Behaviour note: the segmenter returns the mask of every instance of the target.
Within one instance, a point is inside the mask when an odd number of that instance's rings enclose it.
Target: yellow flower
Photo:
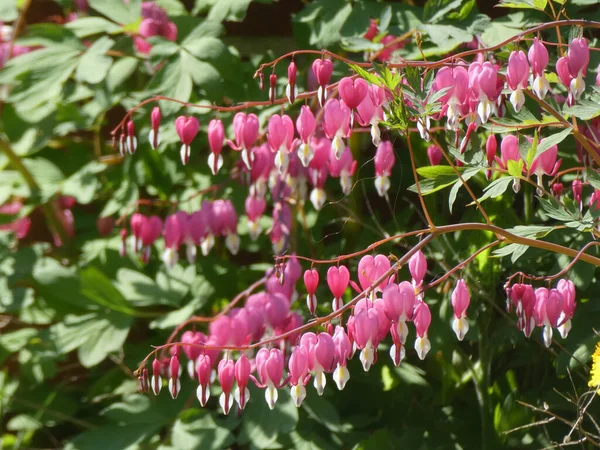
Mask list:
[[[590,379],[587,386],[591,387],[600,388],[600,341],[597,345],[595,350],[592,356],[592,366],[590,375]]]

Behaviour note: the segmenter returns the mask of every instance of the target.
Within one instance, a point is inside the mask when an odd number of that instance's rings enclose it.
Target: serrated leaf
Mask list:
[[[498,6],[503,7],[517,9],[534,9],[542,11],[546,8],[547,4],[547,0],[501,0]]]
[[[496,180],[491,183],[484,189],[484,193],[477,201],[482,202],[489,198],[495,198],[501,196],[506,190],[510,184],[514,181],[514,177],[503,177]],[[474,205],[473,201],[469,206]]]

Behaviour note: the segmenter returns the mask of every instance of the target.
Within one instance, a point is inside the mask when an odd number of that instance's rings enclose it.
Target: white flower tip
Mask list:
[[[314,379],[314,386],[317,391],[317,392],[320,397],[323,393],[326,385],[326,379],[325,374],[321,371],[320,371],[315,374]]]
[[[251,164],[254,159],[254,154],[249,151],[248,149],[244,148],[241,153],[241,156],[243,161],[245,165],[248,170],[251,170],[252,166],[252,164]]]
[[[295,386],[291,386],[291,388],[290,393],[296,407],[300,407],[306,396],[306,390],[304,386],[300,383],[299,383]]]
[[[175,383],[173,378],[171,378],[168,385],[169,387],[169,391],[173,399],[176,399],[179,393],[181,388],[181,384],[179,378],[175,379]]]
[[[201,250],[203,255],[206,256],[208,255],[210,251],[213,247],[215,242],[214,237],[211,233],[202,241],[201,246]]]
[[[467,320],[465,319],[467,318],[457,318],[455,317],[452,324],[452,328],[456,335],[458,340],[461,341],[463,340],[465,336],[469,329],[469,325]]]
[[[215,166],[215,154],[211,152],[209,155],[208,160],[208,164],[213,175],[216,175],[223,165],[223,158],[221,154],[218,155],[218,158]]]
[[[227,415],[231,409],[233,405],[233,399],[229,392],[227,394],[223,392],[220,396],[219,401],[219,403],[222,409],[224,414]]]
[[[156,376],[152,375],[151,381],[152,389],[155,395],[158,396],[162,388],[162,379],[160,375]]]
[[[550,346],[552,342],[553,333],[552,329],[549,325],[545,325],[544,327],[543,334],[543,340],[546,347],[550,347]]]
[[[350,378],[350,374],[346,366],[342,366],[339,363],[337,367],[334,371],[333,378],[336,384],[339,391],[343,390],[346,384]]]
[[[268,405],[271,410],[273,410],[277,401],[278,397],[278,392],[276,388],[271,385],[266,388],[265,393],[265,398]]]
[[[332,147],[334,151],[335,156],[337,160],[340,160],[342,154],[345,148],[343,140],[341,136],[336,135],[332,142]]]
[[[304,143],[299,146],[298,151],[298,156],[301,162],[304,167],[308,167],[309,163],[313,159],[314,155],[314,151],[312,147],[307,143]]]
[[[424,360],[429,351],[430,351],[431,347],[429,339],[425,336],[423,337],[418,337],[415,341],[415,349],[418,355],[421,360]]]
[[[375,180],[375,186],[379,196],[384,197],[386,193],[389,189],[391,185],[391,183],[388,176],[382,175],[381,176],[377,176]]]
[[[320,210],[324,205],[326,200],[326,194],[324,190],[319,188],[315,188],[311,191],[310,198],[311,202],[316,210]]]
[[[238,235],[236,234],[228,234],[225,240],[226,246],[232,255],[236,255],[238,253],[240,245],[240,239]]]
[[[368,345],[363,349],[361,351],[360,356],[359,358],[363,366],[364,371],[367,372],[373,364],[375,353],[374,349],[370,346]]]
[[[559,327],[558,326],[558,330],[562,338],[565,339],[567,338],[568,334],[572,327],[570,318]]]
[[[390,349],[390,356],[396,367],[398,367],[402,361],[405,357],[405,349],[403,345],[400,345],[400,348],[397,347],[396,344],[393,344]]]
[[[190,154],[190,146],[185,144],[181,145],[180,154],[181,160],[183,165],[185,165],[189,162]]]
[[[202,407],[203,406],[204,407],[208,401],[210,397],[210,390],[208,386],[205,386],[199,385],[196,391],[197,397]]]

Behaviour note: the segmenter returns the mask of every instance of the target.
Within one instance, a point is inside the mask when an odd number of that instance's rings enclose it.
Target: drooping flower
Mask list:
[[[556,288],[561,293],[563,300],[562,309],[558,321],[558,330],[564,340],[568,335],[569,331],[571,330],[571,319],[573,316],[576,306],[576,297],[575,286],[573,282],[569,280],[561,279],[558,283]]]
[[[312,65],[312,69],[315,76],[319,85],[318,93],[318,97],[321,108],[325,103],[327,95],[327,91],[326,89],[331,77],[333,70],[333,65],[331,60],[325,59],[316,59]]]
[[[532,77],[536,77],[530,81],[533,91],[541,100],[545,97],[550,88],[549,84],[545,77],[544,73],[549,61],[549,55],[547,50],[543,43],[541,43],[537,37],[535,37],[533,43],[528,52],[528,58],[532,71]]]
[[[260,380],[258,387],[265,388],[265,398],[270,409],[274,409],[278,397],[278,393],[277,389],[281,387],[282,383],[281,379],[283,374],[284,359],[280,350],[275,348],[270,350],[262,347],[258,352],[255,359],[257,370]]]
[[[325,104],[323,118],[323,129],[327,138],[332,139],[331,148],[334,150],[336,158],[340,158],[345,146],[343,139],[350,135],[350,122],[351,112],[346,104],[336,99],[331,99]]]
[[[414,346],[420,359],[423,360],[431,348],[431,345],[427,335],[429,326],[431,322],[431,313],[428,305],[424,302],[418,302],[415,308],[413,316],[413,321],[415,325],[417,337]]]
[[[228,143],[233,150],[241,152],[242,159],[245,165],[249,170],[252,169],[252,163],[254,159],[254,155],[252,149],[258,137],[259,129],[259,121],[257,115],[252,113],[248,114],[240,112],[234,116],[233,125],[235,140],[235,145],[232,141],[228,141]]]
[[[307,348],[300,346],[296,346],[291,354],[288,365],[290,377],[290,384],[291,386],[290,393],[296,407],[300,407],[303,401],[306,397],[306,392],[305,385],[308,380],[308,371],[309,373],[308,363]]]
[[[294,103],[296,98],[298,95],[298,91],[296,83],[297,68],[293,59],[288,66],[288,84],[286,88],[286,95],[290,104]]]
[[[155,106],[151,113],[151,130],[149,134],[149,141],[152,149],[155,151],[160,143],[160,138],[159,129],[161,121],[161,112],[159,107]]]
[[[307,292],[307,296],[306,301],[308,308],[311,314],[314,315],[316,311],[317,303],[317,299],[315,295],[319,280],[319,276],[318,272],[314,269],[310,270],[306,270],[303,277]]]
[[[371,308],[355,312],[354,319],[354,341],[358,349],[361,349],[360,358],[364,371],[368,371],[375,360],[376,356],[376,350],[379,343],[378,337],[379,329],[379,320],[378,315],[374,308]]]
[[[247,386],[251,372],[251,366],[249,361],[245,354],[242,354],[235,364],[235,378],[238,386],[234,392],[234,397],[239,407],[243,410],[247,404],[250,398],[250,392]]]
[[[336,326],[333,336],[335,355],[336,368],[333,374],[333,378],[339,390],[343,390],[350,377],[349,371],[346,366],[348,358],[351,358],[352,352],[352,344],[347,334],[342,326]]]
[[[224,359],[219,362],[217,371],[219,382],[222,388],[222,392],[219,398],[219,403],[225,415],[227,415],[233,405],[234,400],[231,394],[235,378],[235,365],[233,360],[228,359]]]
[[[298,148],[298,155],[304,167],[308,167],[308,166],[314,155],[314,151],[310,143],[310,139],[314,133],[316,128],[316,123],[315,118],[309,106],[307,105],[303,105],[296,121],[296,128],[300,137],[301,143]]]
[[[350,278],[350,274],[346,266],[342,266],[337,267],[333,266],[328,269],[327,276],[327,283],[334,297],[332,304],[332,310],[336,311],[343,306],[342,297],[349,283]]]
[[[389,177],[391,176],[391,172],[395,162],[395,153],[391,142],[386,140],[381,142],[377,148],[374,160],[376,178],[375,179],[375,185],[378,193],[381,197],[385,196],[391,185]]]
[[[509,57],[506,75],[507,82],[509,87],[512,91],[510,98],[510,101],[516,112],[519,112],[525,101],[525,97],[523,93],[523,89],[526,89],[528,77],[529,77],[529,66],[525,52],[521,51],[512,51]]]
[[[288,115],[279,115],[273,114],[269,120],[268,125],[268,130],[267,139],[272,151],[276,153],[275,158],[275,165],[277,168],[280,175],[282,175],[287,171],[289,163],[289,158],[288,154],[293,147],[294,137],[294,123]]]
[[[192,116],[179,116],[175,122],[175,127],[182,143],[180,154],[182,162],[185,166],[189,161],[190,155],[190,146],[199,131],[199,120]]]
[[[543,340],[546,347],[549,347],[552,341],[552,328],[558,327],[558,322],[563,306],[563,298],[561,293],[556,289],[539,288],[535,290],[536,300],[534,312],[537,325],[544,327],[543,334]]]
[[[209,122],[208,129],[208,139],[211,152],[208,158],[208,164],[214,176],[219,171],[223,164],[223,159],[221,152],[225,136],[225,130],[222,121],[218,119],[214,119]]]
[[[470,303],[470,294],[465,281],[461,277],[458,281],[451,297],[452,304],[454,311],[454,317],[452,327],[459,341],[462,341],[469,329],[469,325],[466,319],[466,311]]]

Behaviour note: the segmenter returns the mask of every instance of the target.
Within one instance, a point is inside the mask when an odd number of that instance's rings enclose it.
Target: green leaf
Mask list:
[[[104,314],[100,313],[93,313],[82,316],[67,316],[64,322],[54,325],[50,329],[50,335],[59,352],[65,354],[77,349],[80,362],[85,367],[93,367],[105,359],[109,353],[120,351],[127,337],[131,323],[131,318],[117,313]]]
[[[520,225],[510,229],[505,230],[513,234],[520,236],[534,239],[538,239],[542,238],[546,236],[555,229],[555,227],[549,226],[537,226],[539,225],[523,226]]]
[[[599,173],[595,170],[589,167],[586,170],[586,180],[596,189],[600,189],[600,173]]]
[[[456,177],[456,172],[451,166],[443,165],[438,165],[434,166],[425,166],[417,168],[417,173],[423,177],[429,179],[433,179],[437,178],[441,176],[452,176]],[[460,173],[464,169],[459,167],[457,169]]]
[[[600,95],[594,95],[589,99],[584,99],[578,100],[577,104],[569,107],[564,108],[563,111],[566,114],[574,116],[582,120],[590,120],[600,115]]]
[[[524,161],[521,159],[517,160],[519,161],[509,160],[507,162],[507,169],[509,174],[513,177],[518,178],[522,176],[524,165]]]
[[[82,38],[101,33],[106,34],[113,34],[121,31],[123,29],[114,23],[102,17],[80,17],[73,21],[66,23],[65,27],[73,32],[77,37]]]
[[[84,296],[104,307],[125,314],[134,316],[138,313],[134,309],[130,307],[129,303],[121,293],[103,273],[93,266],[89,266],[82,269],[79,273],[81,281],[81,291]]]
[[[497,198],[503,194],[514,179],[513,177],[503,177],[496,180],[491,183],[484,189],[484,193],[477,201],[482,202],[489,198]],[[471,206],[475,204],[473,202],[468,205]]]
[[[343,0],[318,0],[312,2],[296,15],[294,20],[299,23],[305,24],[309,31],[309,44],[321,48],[325,48],[330,47],[338,43],[342,37],[342,28],[352,13],[353,7],[351,4]]]
[[[104,80],[107,75],[113,60],[105,54],[116,43],[105,35],[94,43],[83,55],[79,61],[75,75],[77,80],[92,84],[96,84]]]
[[[579,223],[580,215],[579,211],[575,207],[567,208],[563,206],[553,197],[547,198],[540,198],[539,201],[540,205],[545,213],[550,217],[560,221],[567,222],[575,221]]]
[[[455,183],[456,181],[456,175],[452,176],[447,175],[443,175],[433,179],[427,179],[421,180],[419,184],[420,190],[422,195],[429,195],[447,187]],[[418,193],[417,185],[414,184],[407,189],[412,192]]]
[[[530,247],[525,245],[512,243],[494,251],[493,254],[500,257],[507,256],[511,255],[511,263],[514,264],[526,251]]]
[[[87,0],[91,8],[104,15],[115,22],[124,25],[133,23],[140,19],[141,15],[141,0],[131,0],[127,3],[120,0]]]
[[[542,139],[537,147],[535,154],[535,158],[534,159],[547,150],[551,147],[558,144],[568,137],[572,132],[572,128],[568,127],[562,131],[554,134]]]
[[[32,159],[24,159],[23,162],[41,189],[42,198],[39,200],[43,203],[47,202],[59,189],[64,177],[60,169],[55,164],[44,158],[34,158]]]
[[[16,1],[11,0],[7,0],[0,3],[0,15],[3,21],[10,22],[16,20],[18,17],[18,11]]]
[[[96,193],[101,187],[102,185],[97,176],[97,174],[103,171],[107,167],[105,164],[93,161],[87,164],[64,181],[62,188],[63,195],[68,195],[72,196],[81,204],[88,204],[93,200]]]
[[[218,420],[213,416],[217,415],[204,410],[191,411],[183,418],[177,420],[173,426],[171,434],[171,444],[173,448],[183,450],[218,450],[230,447],[235,442],[235,438],[231,430],[224,426],[222,420]]]
[[[545,10],[547,4],[547,0],[501,0],[499,5],[496,6],[517,9],[535,9],[541,11]]]

